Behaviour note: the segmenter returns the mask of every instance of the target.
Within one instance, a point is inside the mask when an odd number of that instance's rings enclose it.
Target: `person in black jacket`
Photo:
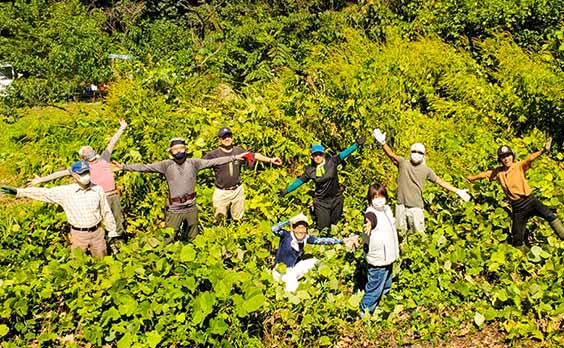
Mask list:
[[[337,166],[349,155],[363,145],[366,139],[364,136],[355,141],[355,143],[338,154],[334,156],[327,155],[323,146],[319,144],[313,145],[311,149],[311,153],[312,165],[306,168],[303,175],[298,178],[288,187],[280,192],[280,196],[284,196],[293,191],[308,181],[313,180],[315,184],[314,202],[313,204],[316,223],[318,229],[322,230],[335,224],[341,219],[343,211],[343,204],[342,191],[338,179],[338,173]]]

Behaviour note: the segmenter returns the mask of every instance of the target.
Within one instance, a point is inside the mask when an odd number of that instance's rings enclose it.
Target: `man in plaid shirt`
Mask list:
[[[89,250],[93,257],[100,258],[106,256],[106,245],[103,230],[101,226],[102,221],[110,238],[116,237],[116,223],[105,196],[104,190],[99,186],[93,186],[90,182],[89,163],[85,161],[78,161],[73,164],[70,170],[77,183],[49,188],[15,188],[8,186],[1,186],[0,191],[10,194],[16,194],[16,198],[25,197],[46,202],[59,204],[63,209],[71,226],[71,249],[80,248],[84,251]]]

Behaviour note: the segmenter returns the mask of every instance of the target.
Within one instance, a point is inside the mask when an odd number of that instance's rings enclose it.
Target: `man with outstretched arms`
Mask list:
[[[282,197],[291,192],[310,180],[314,181],[315,185],[313,208],[317,227],[320,231],[335,224],[341,219],[343,211],[343,205],[342,190],[339,183],[337,166],[347,157],[353,152],[363,145],[366,139],[365,136],[357,139],[355,143],[338,154],[334,156],[326,155],[324,147],[320,144],[313,145],[311,149],[311,165],[306,168],[303,175],[298,178],[289,186],[285,190],[281,190],[279,194]]]
[[[382,145],[385,153],[398,168],[396,217],[400,230],[404,232],[408,230],[419,232],[425,232],[424,214],[423,211],[424,207],[424,203],[422,194],[427,180],[435,183],[449,191],[457,194],[465,202],[469,201],[470,197],[467,189],[458,189],[437,176],[432,169],[427,166],[425,162],[425,146],[420,143],[416,143],[411,146],[409,161],[395,154],[392,150],[386,143],[386,134],[379,129],[374,129],[373,134],[374,138]]]
[[[215,176],[215,188],[212,199],[216,221],[221,216],[227,216],[227,211],[230,210],[231,217],[235,222],[241,220],[244,214],[244,207],[245,195],[243,186],[241,182],[241,169],[242,161],[231,161],[221,165],[214,166]],[[203,159],[211,159],[225,157],[247,153],[247,163],[250,168],[255,160],[273,164],[277,166],[283,164],[279,157],[270,158],[258,153],[249,153],[241,147],[233,145],[233,135],[230,128],[224,127],[218,131],[218,136],[220,147],[209,152],[204,155]]]
[[[186,153],[187,147],[184,138],[173,138],[168,149],[173,158],[150,164],[122,164],[114,163],[113,168],[117,170],[139,172],[158,173],[164,176],[167,182],[169,190],[169,196],[166,205],[166,213],[165,222],[167,226],[174,228],[175,232],[174,239],[186,240],[185,235],[187,232],[189,241],[193,240],[198,233],[198,212],[196,202],[196,195],[195,188],[198,171],[202,169],[227,163],[234,160],[242,160],[247,153],[227,157],[223,157],[209,160],[194,158],[188,158]]]
[[[91,184],[88,160],[74,163],[69,170],[77,183],[49,188],[15,188],[1,185],[0,190],[4,193],[15,194],[17,198],[25,197],[45,202],[59,204],[63,209],[71,226],[71,249],[80,248],[84,251],[89,250],[93,257],[100,258],[106,256],[106,245],[102,223],[108,232],[108,237],[117,237],[115,220],[109,206],[103,190],[100,186]]]
[[[549,151],[553,140],[549,138],[544,147],[544,148],[529,155],[522,161],[515,162],[515,154],[509,146],[504,145],[499,147],[497,153],[498,160],[502,166],[478,174],[467,178],[470,182],[486,178],[492,181],[498,181],[502,187],[512,207],[512,244],[517,247],[522,247],[524,242],[527,241],[526,230],[526,224],[529,218],[533,216],[539,216],[546,220],[561,239],[564,239],[564,226],[554,213],[550,210],[534,196],[525,176],[525,172],[531,168],[532,161],[544,153]]]
[[[81,159],[89,162],[91,180],[93,184],[100,186],[104,190],[109,205],[116,222],[117,230],[117,237],[122,237],[125,231],[123,214],[120,202],[120,198],[117,191],[113,173],[110,167],[110,159],[114,148],[127,126],[125,119],[119,119],[120,127],[109,142],[106,148],[101,155],[96,154],[91,146],[84,146],[80,148],[79,155]],[[30,180],[30,185],[35,185],[57,179],[66,176],[72,175],[71,170],[67,169],[42,177],[36,175],[34,179]],[[114,252],[117,251],[111,237],[108,242]]]

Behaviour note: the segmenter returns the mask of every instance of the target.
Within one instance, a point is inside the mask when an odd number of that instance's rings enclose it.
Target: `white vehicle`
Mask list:
[[[21,77],[21,74],[16,75],[14,69],[12,65],[7,63],[0,63],[0,96],[6,96],[8,93],[8,88],[17,77]]]

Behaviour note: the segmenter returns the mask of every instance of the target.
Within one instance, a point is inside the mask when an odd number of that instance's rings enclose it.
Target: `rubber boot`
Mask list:
[[[557,218],[558,219],[553,220],[550,224],[552,228],[560,238],[560,239],[564,240],[564,226],[561,221]]]

